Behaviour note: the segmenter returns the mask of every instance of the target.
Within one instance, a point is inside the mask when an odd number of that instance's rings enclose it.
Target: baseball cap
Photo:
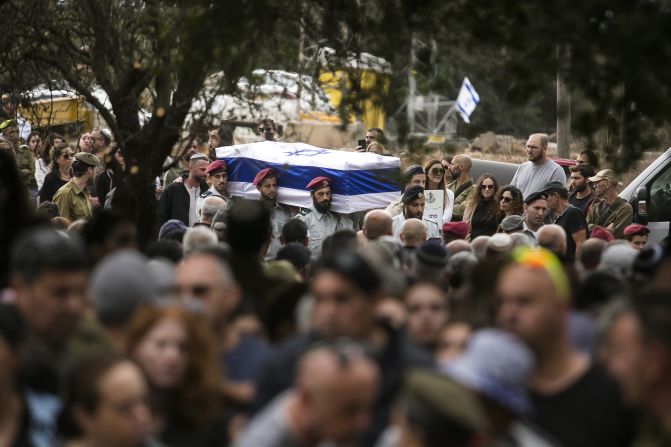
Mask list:
[[[93,167],[97,166],[101,163],[100,162],[99,158],[95,155],[90,153],[84,152],[80,152],[74,155],[75,159],[81,162]]]
[[[587,178],[591,182],[597,182],[603,180],[607,180],[611,182],[616,184],[621,185],[622,183],[618,181],[618,179],[615,173],[612,169],[605,169],[598,172],[595,176]]]

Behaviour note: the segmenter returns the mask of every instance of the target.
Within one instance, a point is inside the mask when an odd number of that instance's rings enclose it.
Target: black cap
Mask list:
[[[425,173],[423,167],[418,165],[413,165],[409,167],[404,171],[403,175],[406,181],[409,181],[414,175],[423,174]]]
[[[405,204],[409,203],[419,198],[423,198],[424,192],[424,188],[418,185],[414,185],[406,189],[402,196],[401,201]]]
[[[547,183],[541,188],[541,192],[550,193],[550,192],[559,191],[564,190],[562,191],[567,191],[567,189],[565,185],[560,182],[556,181],[551,181]]]
[[[530,194],[525,198],[524,203],[524,204],[528,204],[537,200],[542,199],[547,199],[547,193],[543,191],[538,191]]]

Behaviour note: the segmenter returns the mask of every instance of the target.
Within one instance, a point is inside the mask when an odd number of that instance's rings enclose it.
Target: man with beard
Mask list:
[[[214,196],[221,197],[226,202],[225,205],[228,205],[231,198],[227,190],[228,179],[227,172],[227,165],[225,161],[221,160],[215,160],[206,167],[205,174],[211,185],[209,189],[200,195],[197,202],[197,212],[200,212],[203,202],[207,197]]]
[[[566,185],[566,177],[562,167],[547,157],[548,140],[547,135],[537,133],[529,136],[526,146],[528,161],[519,166],[511,182],[511,184],[519,189],[524,197],[540,190],[547,183],[556,181]]]
[[[424,189],[426,182],[426,176],[423,167],[418,165],[412,165],[405,170],[403,174],[405,181],[404,190],[412,186],[420,186]],[[399,199],[389,204],[385,210],[390,214],[392,218],[402,213],[402,202],[400,198]]]
[[[163,165],[165,172],[163,179],[163,186],[166,188],[177,179],[184,175],[188,175],[188,164],[189,160],[194,154],[198,153],[199,142],[195,137],[190,137],[182,141],[176,161],[171,156],[167,157]]]
[[[310,192],[313,204],[310,208],[303,209],[297,217],[305,222],[308,227],[309,242],[308,247],[314,259],[318,258],[321,254],[322,242],[329,236],[338,231],[348,229],[353,231],[353,223],[349,217],[332,212],[330,210],[332,198],[331,180],[327,177],[319,176],[310,181],[306,187]]]
[[[58,206],[60,212],[60,216],[70,220],[72,222],[79,219],[89,219],[93,213],[91,204],[89,198],[90,197],[86,187],[92,184],[94,177],[94,168],[100,164],[100,160],[94,154],[83,152],[75,154],[75,159],[72,164],[71,168],[73,175],[72,179],[58,190],[53,198],[53,202]]]
[[[197,209],[197,201],[199,196],[207,190],[207,184],[205,181],[205,173],[209,164],[206,156],[198,153],[192,156],[189,161],[189,175],[181,182],[174,182],[167,187],[162,194],[158,205],[159,224],[162,225],[167,221],[171,219],[178,219],[188,226],[193,226],[194,223],[198,222]]]
[[[598,172],[597,175],[588,179],[589,181],[594,183],[596,192],[598,199],[591,208],[587,216],[587,220],[590,230],[597,226],[603,227],[611,233],[616,239],[620,239],[624,238],[624,229],[632,223],[633,215],[633,208],[628,202],[618,196],[617,187],[620,183],[611,169],[606,169]]]
[[[591,187],[588,178],[593,177],[595,174],[594,170],[591,166],[584,164],[579,164],[569,168],[570,172],[570,182],[572,191],[569,195],[569,203],[582,211],[584,216],[587,216],[596,196],[595,192]]]
[[[257,173],[253,181],[253,185],[259,190],[261,203],[271,212],[271,230],[272,228],[271,240],[266,259],[274,259],[282,245],[280,239],[282,229],[286,222],[292,218],[288,207],[277,202],[278,183],[275,171],[271,168],[265,168]]]
[[[216,159],[216,155],[215,151],[216,147],[229,146],[233,144],[233,133],[232,129],[228,126],[221,126],[210,129],[208,133],[208,145],[209,155],[211,159]]]
[[[452,181],[447,186],[450,190],[454,192],[454,201],[453,212],[451,221],[455,222],[463,220],[463,215],[467,204],[473,192],[473,180],[470,175],[470,170],[472,166],[472,162],[469,156],[462,154],[455,156],[449,164],[448,169]]]
[[[438,223],[432,219],[423,217],[425,205],[424,190],[421,186],[412,186],[405,191],[402,197],[403,209],[402,213],[392,219],[392,226],[393,236],[399,239],[402,225],[406,220],[414,218],[422,220],[427,228],[427,234],[428,238],[440,238],[440,229]]]

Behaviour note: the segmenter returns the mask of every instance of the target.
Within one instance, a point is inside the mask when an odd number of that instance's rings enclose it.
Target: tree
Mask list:
[[[108,124],[125,153],[128,168],[117,190],[118,204],[137,220],[142,242],[147,242],[155,238],[155,202],[153,180],[161,171],[161,166],[178,138],[192,102],[202,89],[207,76],[216,71],[226,72],[217,87],[222,91],[233,91],[237,79],[253,67],[265,34],[272,33],[275,4],[269,1],[209,1],[73,0],[34,0],[28,8],[26,2],[10,0],[2,6],[3,48],[11,49],[3,54],[4,77],[12,80],[15,87],[24,88],[55,78],[64,80],[98,110]],[[108,95],[113,110],[107,110],[91,92],[94,85],[99,85]],[[142,127],[138,117],[144,95],[148,96],[151,118]],[[259,14],[259,8],[271,14]]]

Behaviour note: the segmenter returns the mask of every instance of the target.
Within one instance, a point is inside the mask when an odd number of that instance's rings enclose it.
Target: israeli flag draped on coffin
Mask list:
[[[273,168],[278,176],[278,202],[289,205],[307,207],[313,204],[306,186],[316,176],[326,176],[332,180],[332,201],[331,210],[340,213],[348,213],[386,207],[390,202],[398,199],[400,192],[400,159],[371,153],[350,152],[325,149],[301,143],[288,143],[264,141],[256,143],[221,147],[216,149],[217,158],[226,161],[228,168],[228,191],[232,195],[249,199],[259,199],[259,194],[252,182],[256,174],[262,169],[269,167]]]

